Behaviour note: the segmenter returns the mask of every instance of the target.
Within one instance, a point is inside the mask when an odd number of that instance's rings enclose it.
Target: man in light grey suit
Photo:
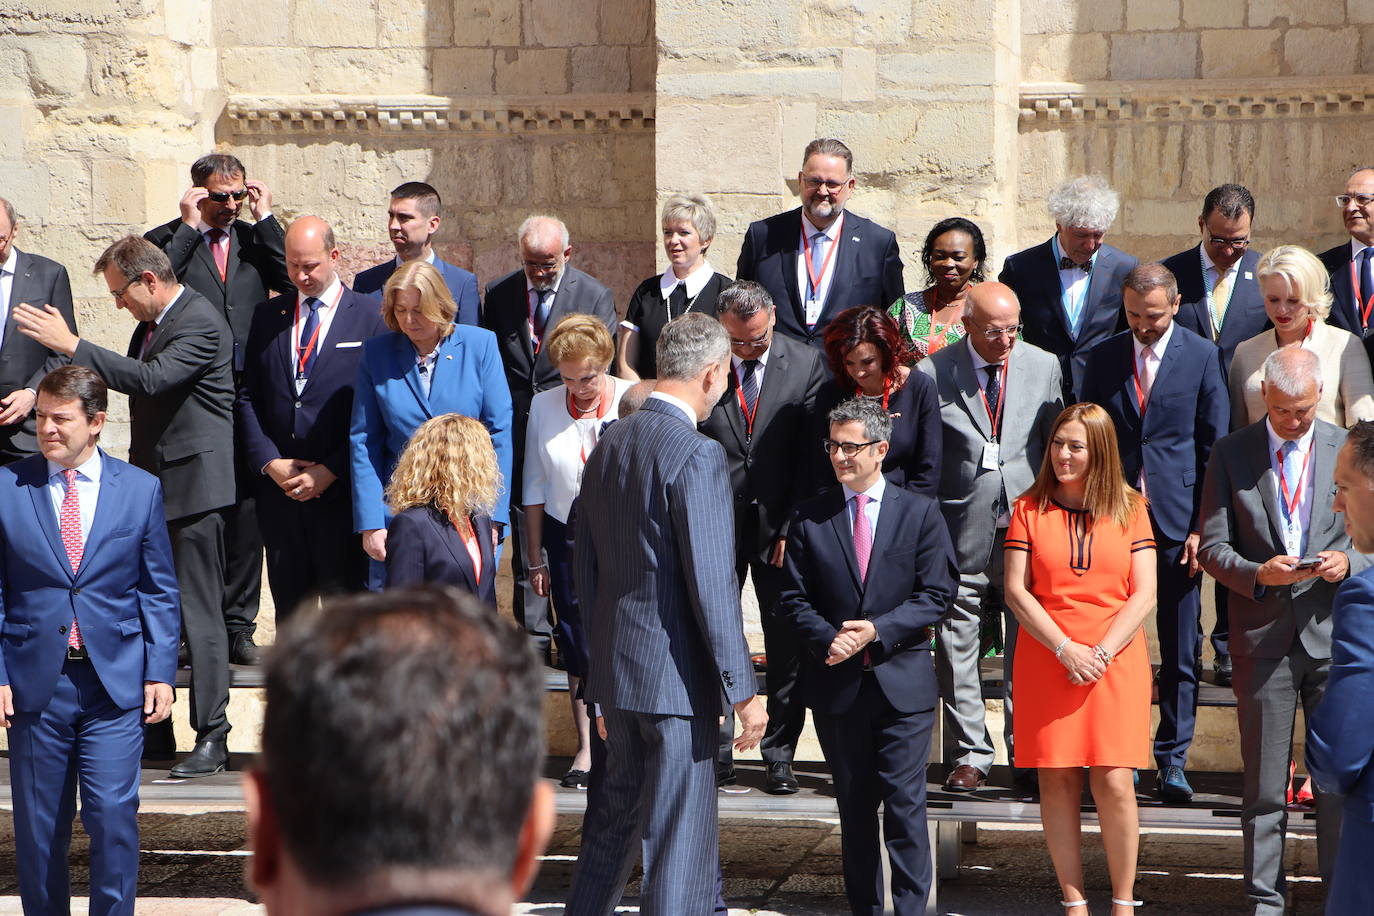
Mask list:
[[[1055,418],[1063,407],[1061,370],[1057,357],[1017,338],[1020,327],[1020,305],[1013,290],[1000,283],[983,283],[972,288],[962,321],[968,331],[965,341],[942,348],[917,366],[937,382],[943,432],[943,464],[938,496],[955,548],[960,580],[952,611],[937,627],[936,669],[944,708],[944,759],[953,765],[944,787],[950,791],[973,791],[984,783],[995,756],[986,721],[979,669],[981,607],[989,592],[1001,592],[1003,544],[1012,502],[1033,483]],[[1011,665],[1017,629],[1014,617],[1007,613],[1004,672],[1007,746],[1011,750]]]
[[[655,391],[638,412],[610,426],[586,462],[577,512],[576,576],[589,643],[590,668],[585,684],[586,700],[601,706],[606,728],[606,765],[598,800],[588,808],[566,913],[570,916],[607,916],[615,910],[634,862],[636,841],[642,839],[644,875],[639,910],[649,916],[705,916],[713,911],[718,855],[715,761],[722,692],[742,723],[735,749],[745,751],[757,746],[768,718],[758,697],[743,629],[734,565],[733,507],[726,456],[720,444],[696,431],[725,391],[731,370],[728,334],[714,318],[691,312],[667,324],[656,346],[659,379]]]
[[[1285,798],[1295,714],[1300,702],[1309,722],[1325,691],[1331,655],[1331,609],[1338,583],[1369,566],[1370,557],[1355,551],[1333,504],[1335,464],[1347,431],[1314,418],[1322,386],[1319,359],[1307,349],[1283,348],[1270,355],[1263,366],[1266,418],[1219,440],[1212,452],[1204,482],[1200,563],[1229,592],[1233,678],[1244,767],[1242,822],[1247,899],[1255,914],[1282,914],[1285,906],[1284,846],[1286,823]],[[1316,792],[1319,870],[1326,879],[1330,876],[1339,837],[1341,799]]]

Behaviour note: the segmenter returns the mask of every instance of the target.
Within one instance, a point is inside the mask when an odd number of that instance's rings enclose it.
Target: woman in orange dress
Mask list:
[[[1134,787],[1134,768],[1150,765],[1151,670],[1142,622],[1155,603],[1155,544],[1143,497],[1125,484],[1111,418],[1096,404],[1075,404],[1059,415],[1034,486],[1016,502],[1005,544],[1005,598],[1023,630],[1013,660],[1013,681],[1018,699],[1014,724],[1015,765],[1038,768],[1042,824],[1067,911],[1086,906],[1082,877],[1080,807],[1084,767],[1098,812],[1112,883],[1114,916],[1129,916],[1140,903],[1133,898],[1138,845],[1138,815]]]

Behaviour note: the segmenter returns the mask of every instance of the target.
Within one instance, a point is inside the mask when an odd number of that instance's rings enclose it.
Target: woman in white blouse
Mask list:
[[[1374,386],[1369,359],[1361,342],[1352,333],[1325,323],[1332,301],[1328,273],[1316,256],[1302,247],[1285,245],[1268,252],[1257,264],[1257,278],[1262,291],[1266,313],[1273,327],[1238,345],[1229,372],[1233,430],[1258,421],[1266,412],[1261,390],[1262,366],[1269,354],[1280,347],[1298,345],[1315,353],[1319,358],[1324,383],[1317,407],[1317,418],[1347,429],[1359,421],[1374,419]]]
[[[578,749],[571,768],[561,781],[564,787],[586,789],[590,766],[590,721],[578,690],[587,670],[587,651],[573,579],[573,534],[568,517],[580,488],[584,464],[606,426],[616,418],[620,398],[634,384],[607,374],[615,351],[611,336],[599,319],[585,314],[571,314],[560,320],[544,342],[549,358],[560,374],[563,384],[534,395],[528,419],[523,490],[528,557],[543,557],[540,564],[529,567],[531,585],[540,597],[551,596],[556,619],[554,638],[567,673],[574,722],[578,733]]]

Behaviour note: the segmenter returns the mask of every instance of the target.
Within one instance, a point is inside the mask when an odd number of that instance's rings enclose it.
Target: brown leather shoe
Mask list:
[[[949,774],[943,787],[946,791],[957,792],[971,792],[983,786],[986,781],[986,773],[971,765],[960,765]]]

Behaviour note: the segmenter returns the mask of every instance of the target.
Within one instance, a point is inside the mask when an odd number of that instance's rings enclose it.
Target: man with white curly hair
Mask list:
[[[998,279],[1013,289],[1021,303],[1024,340],[1059,357],[1067,401],[1072,401],[1081,384],[1088,352],[1097,343],[1126,328],[1122,306],[1122,285],[1126,275],[1139,263],[1136,258],[1103,242],[1119,211],[1119,196],[1100,175],[1074,177],[1058,186],[1049,194],[1048,209],[1057,229],[1051,239],[1007,257]]]

